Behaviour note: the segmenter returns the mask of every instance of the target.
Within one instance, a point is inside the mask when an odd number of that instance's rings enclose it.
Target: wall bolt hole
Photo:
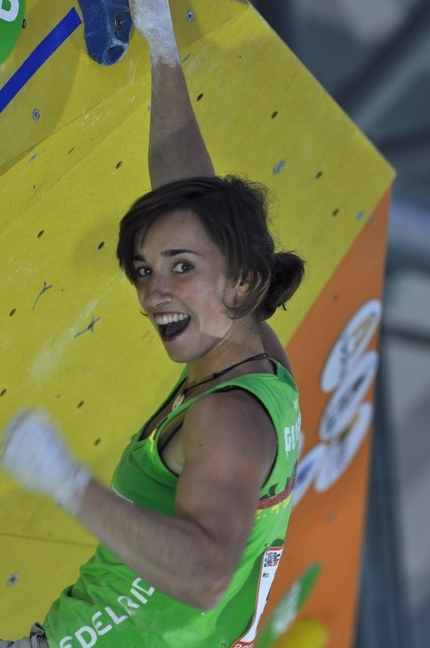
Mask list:
[[[79,402],[77,406],[79,409],[83,407],[84,403],[84,401],[83,400]]]
[[[7,393],[7,389],[6,388],[4,389],[0,392],[0,397],[2,397]]]
[[[100,250],[104,247],[105,243],[103,240],[102,242],[100,242],[98,246],[98,250]]]
[[[332,216],[334,217],[338,215],[339,213],[339,209],[335,209],[334,211],[333,209]]]
[[[123,16],[119,15],[115,17],[114,22],[115,27],[117,30],[121,30],[124,28],[125,24],[125,20]]]
[[[119,161],[116,165],[116,169],[119,169],[121,166],[123,162],[121,161]]]
[[[98,446],[101,442],[101,438],[97,438],[94,442],[94,446]]]
[[[11,317],[16,313],[16,308],[15,308],[11,310],[9,314],[10,318]]]
[[[273,170],[274,173],[277,174],[281,173],[283,169],[284,169],[286,165],[286,161],[284,160],[280,160],[275,166]]]
[[[41,238],[44,234],[44,230],[42,230],[37,234],[37,238]]]
[[[18,580],[19,578],[19,574],[20,573],[16,572],[15,573],[11,575],[6,584],[9,587],[13,586]]]
[[[201,93],[197,96],[197,100],[198,102],[202,100],[204,96],[204,95],[205,94]]]

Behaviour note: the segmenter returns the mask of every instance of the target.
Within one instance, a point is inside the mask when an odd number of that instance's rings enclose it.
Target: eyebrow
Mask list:
[[[160,254],[164,257],[173,257],[184,253],[193,254],[197,256],[202,256],[197,252],[189,249],[182,248],[178,249],[167,249]],[[140,254],[135,254],[132,261],[137,261],[146,262],[144,256]]]

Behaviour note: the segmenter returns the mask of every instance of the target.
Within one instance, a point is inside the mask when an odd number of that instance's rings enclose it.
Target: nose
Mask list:
[[[145,279],[145,281],[137,285],[137,289],[139,301],[146,311],[150,310],[163,305],[170,303],[172,297],[170,283],[167,278],[154,273]]]

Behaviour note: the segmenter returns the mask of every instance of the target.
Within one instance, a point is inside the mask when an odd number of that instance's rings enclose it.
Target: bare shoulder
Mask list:
[[[265,352],[272,358],[277,361],[287,369],[292,376],[293,374],[292,368],[286,352],[277,335],[267,322],[263,322],[261,326],[261,336]]]
[[[277,439],[271,418],[261,403],[248,392],[242,389],[232,389],[232,390],[216,392],[199,398],[190,408],[187,412],[184,421],[184,449],[190,459],[196,453],[215,453],[222,457],[228,456],[232,461],[249,462],[259,464],[262,471],[265,475],[271,467],[277,451]]]

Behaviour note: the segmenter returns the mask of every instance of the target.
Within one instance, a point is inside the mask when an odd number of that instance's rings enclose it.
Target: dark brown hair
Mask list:
[[[132,283],[136,282],[133,262],[136,236],[144,237],[150,228],[160,216],[177,209],[189,209],[197,215],[211,238],[226,257],[229,277],[234,281],[249,280],[250,287],[247,295],[239,306],[231,309],[232,316],[239,318],[253,312],[260,321],[270,317],[278,307],[288,301],[300,285],[304,272],[304,261],[293,252],[276,252],[273,239],[268,229],[267,207],[268,203],[268,189],[262,185],[233,176],[225,177],[198,177],[181,180],[164,185],[140,197],[131,207],[121,221],[117,254],[121,266]]]

